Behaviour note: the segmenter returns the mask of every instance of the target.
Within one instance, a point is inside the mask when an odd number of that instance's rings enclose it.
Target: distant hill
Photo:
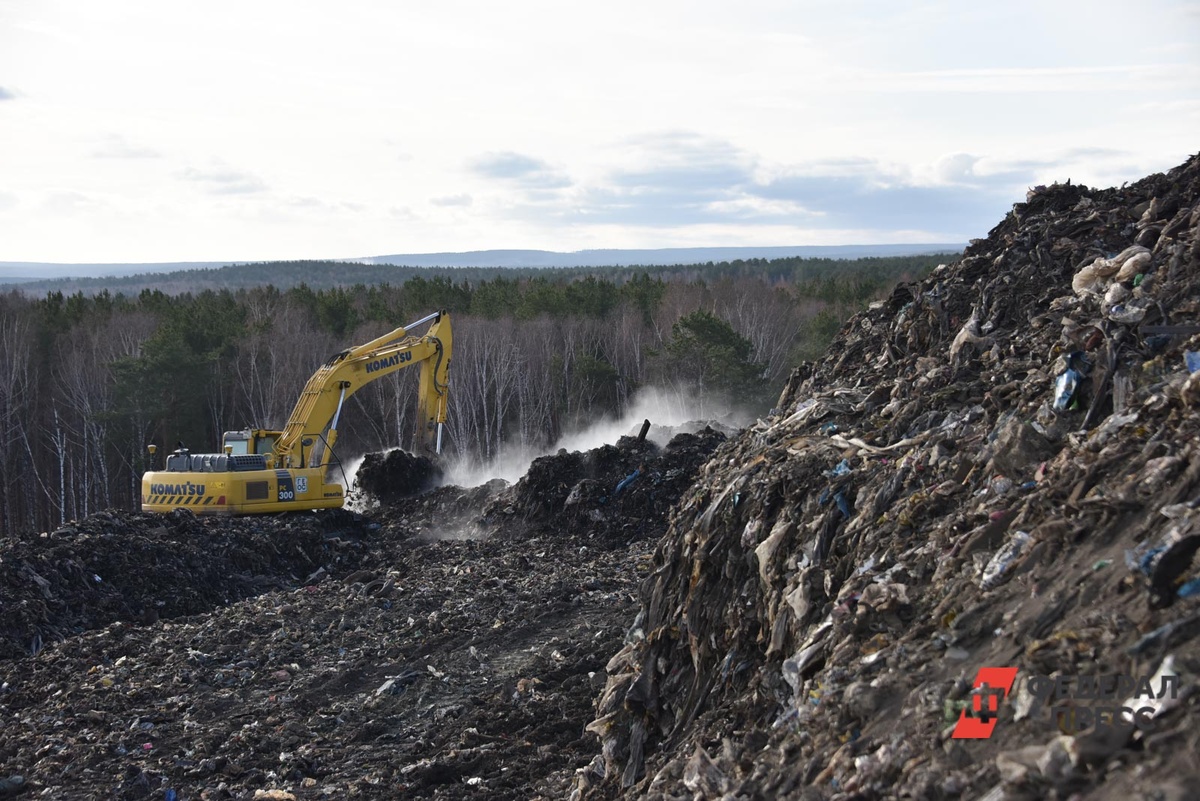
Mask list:
[[[131,275],[145,273],[162,273],[207,268],[217,268],[227,265],[232,262],[177,262],[155,263],[58,263],[0,261],[0,282],[17,283],[62,278],[102,277]]]
[[[475,271],[520,270],[656,267],[795,258],[835,260],[899,257],[928,254],[961,252],[963,246],[950,244],[906,245],[683,248],[640,250],[599,249],[567,253],[533,250],[493,250],[456,253],[408,254],[319,261],[286,261],[232,264],[217,262],[185,262],[134,264],[56,264],[21,262],[0,262],[0,290],[18,289],[29,294],[39,295],[51,291],[92,294],[105,290],[133,295],[145,288],[158,289],[169,294],[268,285],[285,288],[304,283],[314,288],[385,283],[400,284],[416,273],[445,272],[459,279],[479,279]]]
[[[541,250],[494,250],[386,255],[323,260],[367,264],[388,264],[421,267],[581,267],[690,264],[758,258],[772,259],[796,256],[816,258],[842,258],[846,259],[961,251],[965,244],[925,243],[828,246],[734,247],[637,249],[595,249],[572,252],[560,252]],[[215,269],[227,266],[252,263],[246,260],[137,263],[67,263],[0,261],[0,279],[7,283],[53,279],[122,276],[153,273],[160,274],[196,269]]]
[[[491,250],[454,253],[400,254],[369,257],[352,260],[366,264],[387,264],[422,267],[514,267],[525,268],[678,265],[756,259],[775,259],[791,257],[851,259],[962,251],[964,244],[884,244],[879,245],[745,247],[670,248],[656,249],[595,249],[572,252],[561,252],[538,250]]]

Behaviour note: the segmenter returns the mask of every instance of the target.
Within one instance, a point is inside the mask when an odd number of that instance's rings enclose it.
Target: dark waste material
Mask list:
[[[594,738],[585,731],[609,656],[620,648],[634,611],[634,597],[655,541],[665,523],[645,519],[669,508],[724,436],[710,432],[681,436],[668,448],[627,443],[569,456],[572,487],[594,480],[601,491],[554,510],[532,510],[544,492],[559,498],[552,457],[521,487],[497,481],[475,488],[446,487],[375,507],[369,519],[349,513],[222,519],[106,512],[71,524],[61,531],[0,546],[0,586],[7,658],[0,660],[0,767],[22,777],[21,791],[40,797],[124,799],[564,798],[594,754]],[[487,515],[484,508],[503,495],[529,515]],[[617,482],[644,462],[647,473],[608,504]]]
[[[588,531],[588,536],[618,544],[637,538],[658,537],[665,531],[670,509],[691,484],[698,470],[726,439],[726,435],[707,426],[696,433],[678,433],[661,449],[650,439],[640,440],[634,436],[621,437],[615,445],[608,445],[586,452],[565,452],[536,459],[522,479],[493,498],[485,508],[482,524],[500,536],[536,532],[548,535],[569,530]]]
[[[23,776],[15,775],[0,779],[0,798],[7,798],[14,797],[21,793],[27,788]]]
[[[391,504],[423,493],[442,483],[443,470],[429,457],[416,455],[400,449],[396,449],[385,453],[367,453],[355,477],[354,489],[361,491],[380,503]]]
[[[591,728],[600,753],[577,780],[577,795],[612,799],[880,799],[1189,798],[1195,795],[1200,728],[1193,682],[1200,673],[1200,378],[1187,359],[1200,343],[1200,155],[1176,170],[1112,190],[1063,185],[1036,188],[990,234],[920,283],[903,286],[847,323],[824,358],[794,370],[773,414],[728,443],[681,498],[639,594],[640,611],[626,644],[612,659]],[[1068,699],[1060,716],[1021,687],[1037,675],[1062,683],[1101,675],[1145,678],[1158,694],[1169,680],[1178,695]],[[1016,667],[1018,680],[986,741],[952,738],[981,667]],[[1118,715],[1103,727],[1079,722],[1102,705],[1149,709],[1148,725],[1138,728]]]
[[[184,508],[165,515],[105,511],[42,535],[27,536],[0,544],[0,660],[29,655],[56,641],[121,620],[146,623],[200,613],[273,589],[290,585],[323,565],[332,566],[355,558],[339,539],[365,534],[365,522],[344,511],[309,517],[297,515],[285,519],[200,519]]]
[[[638,575],[653,543],[642,541],[619,553],[593,548],[571,533],[551,539],[418,542],[411,531],[393,522],[370,535],[353,570],[330,562],[284,587],[190,617],[147,624],[118,622],[46,645],[36,656],[0,661],[0,759],[5,769],[22,775],[32,797],[87,799],[163,798],[169,789],[182,799],[563,798],[575,771],[591,759],[594,742],[584,731],[608,656],[620,647]]]

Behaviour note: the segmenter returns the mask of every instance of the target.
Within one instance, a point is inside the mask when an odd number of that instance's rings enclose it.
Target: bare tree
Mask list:
[[[400,370],[366,385],[352,397],[352,404],[359,412],[348,420],[348,437],[342,440],[345,444],[342,450],[381,450],[394,447],[413,448],[415,425],[412,415],[415,411],[419,375],[416,369]],[[386,333],[394,327],[380,321],[363,324],[353,333],[354,342],[366,342]]]
[[[514,321],[477,319],[464,316],[456,318],[455,329],[456,346],[451,376],[452,388],[450,402],[453,410],[448,427],[454,450],[462,455],[473,454],[486,460],[494,457],[499,451],[512,405],[517,398],[522,357],[514,341]]]
[[[244,419],[239,422],[232,418],[232,412],[223,419],[222,426],[232,428],[243,424],[265,428],[281,428],[286,421],[307,379],[336,348],[333,336],[327,332],[317,329],[309,318],[308,312],[293,301],[281,297],[277,302],[259,297],[257,306],[250,313],[251,334],[238,346],[238,353],[231,366],[233,384],[240,403],[237,408]]]
[[[35,383],[35,373],[31,358],[33,340],[31,319],[22,300],[16,294],[0,298],[0,507],[5,527],[9,531],[32,522],[34,508],[24,500],[28,498],[28,482],[22,478],[28,467],[23,461],[20,449],[31,423],[32,394]]]
[[[772,383],[782,380],[790,367],[788,360],[800,323],[796,302],[786,290],[774,288],[755,278],[743,278],[735,282],[728,279],[714,288],[715,312],[732,325],[738,333],[750,340],[755,360],[765,365],[764,376]]]

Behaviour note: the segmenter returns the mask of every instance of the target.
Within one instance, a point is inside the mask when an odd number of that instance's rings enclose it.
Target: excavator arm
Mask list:
[[[223,454],[192,454],[181,448],[166,458],[165,470],[146,472],[142,480],[142,509],[161,513],[184,507],[201,514],[248,514],[341,507],[345,496],[341,484],[326,480],[345,400],[364,385],[411,366],[420,366],[416,435],[417,449],[440,454],[443,428],[447,415],[449,372],[453,342],[449,315],[443,310],[332,357],[310,377],[282,431],[256,429],[225,433]],[[424,336],[410,335],[410,329],[431,322]]]
[[[367,343],[336,354],[314,373],[305,386],[275,446],[275,464],[277,468],[326,466],[336,441],[338,423],[346,399],[363,386],[407,367],[420,364],[416,434],[417,448],[440,454],[443,425],[446,421],[448,393],[448,373],[452,350],[452,333],[448,313],[439,312],[393,331]],[[432,324],[423,337],[409,336],[409,330],[432,320]],[[312,450],[302,455],[305,439],[313,440]]]

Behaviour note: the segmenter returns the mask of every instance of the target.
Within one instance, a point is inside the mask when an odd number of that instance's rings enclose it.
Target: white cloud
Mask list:
[[[140,159],[145,158],[158,158],[162,155],[151,147],[129,142],[124,136],[113,134],[103,138],[92,151],[91,155],[96,158]]]
[[[430,201],[434,206],[453,207],[458,206],[460,207],[472,205],[473,199],[469,194],[457,194],[431,198]]]
[[[1111,0],[1011,0],[1005,4],[895,3],[882,0],[608,2],[603,8],[576,4],[443,2],[415,9],[381,0],[349,0],[335,14],[316,4],[212,0],[204,15],[149,0],[94,4],[13,0],[0,8],[0,81],[0,158],[6,192],[22,200],[7,207],[0,260],[81,261],[302,258],[308,256],[527,247],[567,250],[589,247],[818,243],[973,235],[988,230],[1028,184],[1057,180],[1109,185],[1173,167],[1194,152],[1200,93],[1200,34],[1194,1],[1147,0],[1135,10]],[[52,190],[72,213],[56,217],[41,200]],[[1138,31],[1136,21],[1153,20],[1154,35]]]
[[[954,153],[941,157],[933,166],[933,175],[939,183],[966,183],[976,177],[975,169],[980,160],[977,156],[964,153]]]
[[[107,205],[103,200],[91,195],[74,191],[67,190],[63,191],[52,191],[46,194],[38,208],[50,214],[69,216],[82,216],[94,212],[105,211]]]
[[[792,201],[771,199],[752,196],[745,196],[729,200],[715,201],[707,205],[706,210],[716,215],[731,219],[778,220],[778,218],[787,218],[798,219],[808,217],[817,218],[823,215],[821,211],[811,211]]]
[[[469,166],[473,172],[484,178],[508,181],[532,189],[550,189],[571,186],[571,180],[566,174],[542,160],[524,154],[513,152],[495,152],[481,155],[471,160]]]
[[[190,167],[177,172],[176,176],[182,180],[199,184],[208,192],[214,194],[244,194],[261,192],[267,189],[265,182],[255,174],[226,167],[218,167],[202,169]]]
[[[848,73],[832,84],[831,88],[841,91],[859,90],[872,92],[1007,93],[1042,93],[1131,91],[1147,83],[1162,81],[1193,86],[1197,79],[1197,71],[1168,64],[1145,64],[1138,65],[1074,67],[949,69],[928,71]]]

